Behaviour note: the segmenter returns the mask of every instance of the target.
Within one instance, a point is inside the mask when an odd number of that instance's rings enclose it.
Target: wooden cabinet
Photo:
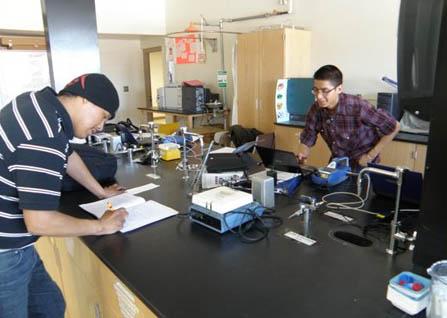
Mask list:
[[[310,77],[310,31],[290,29],[277,29],[275,30],[266,30],[238,35],[237,52],[237,58],[238,68],[237,72],[238,92],[238,124],[248,128],[256,128],[264,133],[270,133],[274,131],[275,113],[274,105],[275,101],[276,81],[281,78],[294,77]]]
[[[427,151],[427,146],[425,145],[420,144],[416,144],[416,151],[414,154],[415,161],[414,162],[414,170],[420,172],[424,173],[425,171],[425,167]]]
[[[275,125],[275,145],[277,149],[285,150],[290,151],[296,154],[298,153],[300,141],[300,134],[303,129],[295,127],[287,126]],[[328,163],[331,155],[330,151],[325,142],[319,135],[315,144],[311,149],[311,152],[306,164],[318,167],[326,166]]]
[[[157,317],[154,313],[147,308],[140,299],[138,299],[105,265],[100,267],[99,275],[101,291],[101,296],[103,303],[108,305],[104,309],[104,317],[121,317],[123,312],[131,313],[130,317],[139,318],[148,318]]]
[[[60,261],[59,252],[58,247],[57,249],[56,239],[49,237],[41,237],[37,242],[35,246],[40,256],[44,263],[46,269],[49,274],[58,286],[65,296],[65,288],[63,284],[62,275],[62,266]],[[69,314],[67,309],[65,313],[65,318],[75,317]]]
[[[65,317],[77,318],[126,317],[143,318],[157,317],[144,304],[141,300],[136,297],[88,248],[79,238],[52,238],[44,237],[39,240],[36,246],[47,270],[62,290],[67,306]]]
[[[418,172],[424,172],[425,166],[426,155],[427,147],[426,145],[416,144],[407,142],[397,141],[392,141],[382,150],[381,155],[381,163],[385,165],[394,167],[397,166],[402,166]]]

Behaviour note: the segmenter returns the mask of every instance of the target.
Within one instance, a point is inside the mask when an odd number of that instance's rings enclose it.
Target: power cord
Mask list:
[[[364,198],[361,197],[361,195],[349,192],[335,192],[327,194],[322,197],[322,201],[326,206],[326,207],[330,209],[343,210],[351,210],[368,214],[373,215],[378,218],[382,219],[386,216],[380,213],[374,212],[368,210],[362,209],[368,199],[370,190],[370,177],[366,174],[365,176],[367,180],[367,187]],[[356,200],[352,201],[342,202],[330,202],[328,199],[334,196],[339,196],[341,195],[350,196],[355,198]]]
[[[224,223],[231,233],[239,235],[241,242],[246,243],[254,243],[258,242],[262,240],[268,236],[270,230],[279,227],[283,222],[282,218],[273,214],[273,210],[269,210],[260,206],[253,209],[248,208],[244,211],[240,211],[230,212],[224,215]],[[242,215],[241,223],[236,230],[230,228],[227,221],[227,217],[232,214],[238,214]],[[259,215],[255,212],[259,209],[265,209],[263,215]],[[261,233],[259,234],[254,234],[255,233]]]

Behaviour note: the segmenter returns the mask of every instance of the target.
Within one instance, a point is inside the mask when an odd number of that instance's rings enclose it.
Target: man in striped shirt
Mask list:
[[[315,102],[307,112],[305,127],[300,136],[301,143],[298,158],[302,162],[309,156],[311,148],[315,143],[319,133],[327,144],[333,157],[349,157],[352,170],[357,170],[371,161],[378,162],[381,149],[393,139],[400,129],[399,123],[386,111],[376,109],[367,102],[356,96],[343,93],[342,83],[343,79],[341,71],[333,65],[325,65],[314,73],[314,85],[312,92],[315,97]]]
[[[106,212],[100,220],[79,219],[58,212],[62,181],[65,172],[99,198],[110,197],[122,191],[118,185],[104,188],[94,179],[80,157],[70,149],[69,141],[74,137],[83,138],[102,129],[105,122],[113,117],[119,105],[117,92],[110,80],[102,74],[85,74],[69,83],[58,95],[49,87],[37,92],[30,92],[19,95],[0,111],[0,317],[64,317],[65,304],[61,292],[48,275],[33,245],[39,236],[69,236],[100,235],[114,233],[122,228],[127,212],[123,209]]]

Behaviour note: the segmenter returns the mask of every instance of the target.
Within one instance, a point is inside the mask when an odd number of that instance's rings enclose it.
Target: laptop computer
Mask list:
[[[413,204],[420,204],[422,192],[423,177],[421,173],[409,170],[404,171],[401,193],[401,201]],[[391,177],[374,173],[369,173],[373,190],[377,196],[378,195],[395,199],[397,190],[396,180]],[[367,166],[390,171],[394,171],[395,168],[369,162]]]
[[[256,146],[256,150],[260,157],[265,167],[275,170],[290,172],[295,173],[301,173],[301,169],[298,163],[298,161],[294,153],[282,150],[258,146]]]
[[[207,172],[212,173],[218,173],[232,171],[243,171],[247,170],[247,166],[248,166],[243,157],[237,154],[231,153],[210,153],[208,158],[207,165]]]

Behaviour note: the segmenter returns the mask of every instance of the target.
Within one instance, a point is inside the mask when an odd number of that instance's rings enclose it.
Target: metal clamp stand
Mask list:
[[[300,198],[299,208],[300,209],[288,217],[290,218],[288,219],[304,214],[304,236],[308,238],[310,238],[311,234],[311,213],[315,211],[317,207],[316,199],[312,197],[302,195]]]
[[[187,127],[183,126],[181,127],[180,128],[180,132],[183,138],[183,149],[182,166],[184,173],[183,177],[181,178],[184,180],[188,180],[189,178],[188,164],[187,153],[187,149],[186,145],[187,145],[186,137]]]
[[[391,222],[390,239],[389,246],[386,250],[386,253],[393,255],[396,253],[395,248],[395,243],[396,239],[405,240],[406,236],[404,233],[399,232],[399,228],[398,215],[400,206],[401,192],[403,175],[405,168],[397,166],[394,172],[371,167],[367,167],[361,170],[359,173],[357,181],[357,186],[358,196],[361,192],[361,188],[362,178],[363,174],[367,172],[385,175],[393,178],[396,180],[397,188],[395,204],[395,211],[393,221]]]
[[[108,145],[108,141],[107,139],[103,139],[102,141],[103,149],[104,153],[108,153],[109,151]]]
[[[157,173],[156,168],[157,168],[160,156],[159,152],[156,148],[155,141],[155,126],[154,122],[148,122],[148,132],[150,133],[151,137],[151,148],[147,153],[147,155],[150,155],[151,165],[153,169],[153,173],[146,175],[154,179],[159,179],[160,177]]]
[[[191,196],[197,192],[198,192],[198,186],[200,185],[201,177],[205,169],[208,158],[214,144],[214,139],[210,144],[206,153],[202,161],[200,168],[195,175],[192,181],[191,186],[191,192],[190,194]]]

